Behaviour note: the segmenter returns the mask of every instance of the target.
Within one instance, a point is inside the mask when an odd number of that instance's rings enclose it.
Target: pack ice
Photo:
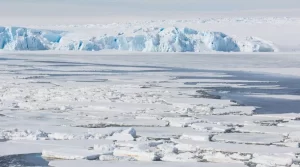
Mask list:
[[[48,30],[43,30],[19,27],[0,27],[0,49],[9,50],[81,50],[88,51],[111,50],[138,51],[147,52],[208,52],[212,51],[231,52],[275,52],[277,50],[273,43],[256,37],[248,37],[243,41],[239,41],[221,32],[200,31],[188,28],[181,28],[173,27],[161,28],[157,27],[151,28],[142,28],[125,33],[120,32],[116,34],[110,34],[100,33],[95,36],[87,33],[85,37],[82,37],[75,32],[71,32]]]
[[[205,89],[208,84],[215,87],[233,87],[246,89],[255,88],[264,90],[268,86],[272,91],[283,87],[272,81],[238,79],[229,73],[222,71],[203,70],[191,72],[189,68],[196,70],[204,67],[199,67],[199,60],[204,61],[215,68],[229,58],[220,53],[212,57],[204,55],[187,55],[170,59],[172,55],[165,55],[155,54],[143,57],[132,54],[125,55],[101,54],[101,59],[94,59],[94,55],[85,54],[77,56],[73,53],[69,55],[60,54],[34,54],[44,56],[30,56],[25,53],[12,52],[0,56],[0,124],[0,167],[13,166],[48,166],[39,163],[35,158],[45,158],[51,167],[75,167],[110,166],[117,167],[121,166],[176,167],[228,167],[299,167],[300,144],[300,112],[287,114],[260,114],[255,112],[256,106],[240,105],[236,102],[213,95],[212,91]],[[250,67],[260,66],[267,62],[277,62],[281,59],[279,68],[288,64],[277,55],[263,55],[266,60],[255,58],[251,59],[252,53],[242,58],[238,55],[228,60],[233,64]],[[28,165],[26,164],[33,159],[35,163]],[[197,83],[197,85],[189,85],[185,83]],[[60,34],[49,30],[48,34],[55,33]],[[182,71],[174,71],[181,67]],[[262,84],[270,81],[270,85]],[[46,35],[40,32],[40,37]],[[65,32],[60,32],[63,37]],[[188,68],[184,67],[188,63]]]

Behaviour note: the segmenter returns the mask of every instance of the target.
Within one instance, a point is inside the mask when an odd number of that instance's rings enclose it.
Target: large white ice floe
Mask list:
[[[184,163],[172,162],[163,162],[165,163],[157,162],[120,162],[116,161],[112,162],[94,161],[75,160],[77,161],[51,161],[49,165],[55,167],[63,167],[67,166],[78,167],[86,166],[93,167],[105,166],[106,167],[128,167],[126,166],[135,167],[142,167],[140,166],[147,167],[164,167],[168,166],[175,167],[183,167],[187,166],[192,167],[197,167],[201,166],[210,167],[223,167],[229,165],[225,163],[215,163],[195,162],[188,162]],[[230,164],[230,167],[244,167],[247,165],[241,164]]]
[[[42,155],[43,157],[59,159],[63,159],[72,160],[81,159],[94,160],[98,158],[100,154],[97,152],[92,150],[88,150],[75,148],[70,148],[66,149],[65,148],[61,149],[55,149],[43,150]]]
[[[131,157],[139,161],[156,161],[160,159],[160,157],[157,152],[147,151],[149,150],[133,149],[115,149],[113,155],[116,156],[127,157]]]
[[[130,129],[126,129],[119,133],[115,133],[111,136],[110,136],[105,139],[113,140],[122,141],[130,141],[135,140],[136,136],[136,132],[134,128],[128,128]]]
[[[243,41],[238,41],[231,37],[221,32],[200,31],[188,28],[164,27],[141,28],[130,33],[125,33],[107,34],[103,33],[95,34],[84,33],[83,38],[81,32],[69,32],[33,29],[18,27],[0,27],[0,49],[9,50],[81,50],[88,51],[111,50],[139,51],[148,52],[207,52],[211,51],[232,52],[273,52],[277,50],[271,42],[254,37],[250,37]]]
[[[117,128],[95,129],[96,130],[85,128],[87,129],[81,128],[75,128],[77,129],[72,131],[68,130],[68,127],[57,127],[57,128],[50,127],[46,130],[50,130],[50,132],[47,132],[39,130],[33,130],[20,128],[19,130],[18,128],[12,129],[0,129],[0,139],[9,140],[78,140],[97,139],[101,139],[105,137],[109,136],[115,132],[117,132],[121,129]],[[52,131],[59,131],[57,132],[51,132]]]
[[[280,154],[268,155],[254,154],[253,157],[253,159],[251,159],[251,162],[255,164],[258,164],[270,167],[285,166],[291,166],[293,164],[293,160],[295,157],[291,155],[287,154]]]
[[[196,162],[200,161],[196,158],[195,154],[188,152],[184,153],[178,154],[173,153],[169,153],[165,154],[163,158],[161,159],[162,161],[177,162]]]
[[[94,151],[98,154],[106,154],[111,150],[112,150],[113,141],[109,140],[16,140],[18,141],[10,140],[11,141],[4,142],[0,142],[0,147],[2,148],[0,151],[0,157],[2,156],[6,156],[18,154],[23,154],[42,153],[43,151],[48,155],[55,156],[59,156],[55,153],[61,154],[63,150],[64,151],[68,150],[73,149],[73,154],[73,155],[77,153],[74,151],[74,149],[79,150],[87,150],[94,147]]]
[[[212,137],[213,142],[214,141],[236,143],[256,144],[263,144],[267,145],[278,142],[282,142],[284,138],[283,137],[282,135],[272,134],[265,134],[247,133],[225,133],[223,134],[219,134]]]

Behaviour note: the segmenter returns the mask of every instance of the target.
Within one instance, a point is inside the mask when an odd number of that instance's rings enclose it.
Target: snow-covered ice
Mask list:
[[[113,155],[116,156],[127,157],[131,157],[137,160],[142,161],[156,161],[160,160],[160,159],[159,155],[155,152],[150,152],[141,150],[129,149],[115,149]]]
[[[55,159],[73,159],[69,163],[84,159],[89,163],[88,159],[94,159],[99,163],[108,161],[115,162],[154,161],[194,163],[214,165],[220,165],[224,163],[244,165],[244,164],[267,165],[272,158],[277,159],[271,162],[278,164],[291,164],[289,157],[296,157],[300,153],[299,144],[298,120],[300,116],[296,113],[282,114],[260,114],[255,111],[260,106],[241,106],[237,102],[226,99],[214,98],[208,95],[198,97],[199,92],[214,93],[205,87],[210,83],[218,88],[218,83],[243,83],[243,87],[239,86],[238,89],[252,89],[273,91],[282,89],[281,85],[263,80],[248,81],[241,79],[233,80],[231,75],[224,70],[218,71],[204,70],[188,61],[204,59],[213,66],[217,65],[206,56],[196,55],[172,55],[173,60],[165,64],[153,55],[114,55],[110,53],[106,55],[100,54],[101,59],[94,59],[94,53],[86,52],[86,57],[62,55],[58,58],[48,52],[43,56],[29,56],[27,52],[21,52],[16,55],[9,54],[1,56],[1,75],[4,79],[0,81],[2,94],[1,99],[0,133],[1,139],[1,156],[38,154],[53,159],[50,164],[60,163]],[[184,87],[189,81],[197,83],[196,88],[191,85]],[[280,154],[289,155],[281,160],[275,157]],[[188,69],[181,63],[185,61],[192,65]],[[187,72],[181,71],[177,73],[173,71],[183,67]],[[296,66],[299,58],[291,56]],[[218,59],[226,60],[226,55],[219,55]],[[292,158],[292,166],[297,164],[296,159]],[[144,59],[148,61],[151,65],[143,64]],[[277,61],[277,56],[273,55],[272,61]],[[250,59],[250,55],[242,55]],[[135,61],[127,61],[128,57]],[[255,66],[248,62],[247,66]],[[195,73],[188,71],[195,69]]]
[[[293,159],[294,157],[290,155],[286,154],[280,154],[270,155],[266,155],[254,154],[254,158],[251,161],[252,163],[259,164],[272,167],[272,166],[276,167],[277,166],[291,166],[293,163]]]
[[[43,158],[48,165],[54,167],[77,166],[94,167],[99,166],[116,167],[120,166],[171,167],[201,166],[210,167],[295,167],[299,166],[300,142],[299,88],[300,64],[300,35],[299,2],[295,0],[278,1],[267,0],[261,1],[257,0],[238,2],[234,0],[145,1],[132,0],[98,1],[94,0],[82,1],[76,0],[32,2],[26,1],[0,1],[0,165],[7,164],[14,166],[43,166],[33,162],[35,158]]]
[[[218,166],[227,163],[231,165],[243,165],[248,164],[265,165],[279,154],[295,157],[300,153],[299,144],[298,121],[299,117],[298,113],[288,114],[269,114],[261,115],[254,111],[260,106],[241,106],[237,102],[226,99],[213,98],[209,96],[193,97],[197,92],[206,90],[206,85],[197,84],[197,87],[183,87],[190,77],[197,76],[201,78],[197,82],[197,78],[191,78],[192,82],[213,83],[226,82],[235,84],[230,75],[223,71],[201,70],[202,67],[192,66],[188,68],[182,66],[182,61],[191,61],[180,55],[171,55],[174,59],[166,65],[157,60],[154,55],[143,56],[139,55],[100,55],[101,59],[92,59],[95,55],[89,53],[84,57],[63,55],[59,57],[46,53],[43,57],[26,55],[27,51],[14,54],[1,55],[1,76],[6,79],[0,80],[1,98],[0,135],[2,140],[0,144],[3,149],[0,153],[2,157],[19,154],[40,154],[53,160],[49,163],[60,165],[58,159],[71,159],[70,163],[76,162],[99,163],[110,161],[115,163],[120,161],[128,163],[133,163],[145,161],[165,161],[158,163],[176,162],[205,164]],[[281,90],[282,86],[275,83],[256,80],[249,83],[238,78],[237,82],[244,84],[243,89],[256,89],[263,83],[268,85],[261,85],[270,90]],[[184,55],[192,59],[207,59],[207,56]],[[273,163],[284,164],[290,164],[290,159],[286,158]],[[183,67],[187,72],[181,70],[178,74],[173,71]],[[154,65],[143,64],[143,58]],[[219,55],[218,59],[225,59],[226,55]],[[296,165],[297,161],[292,157],[292,165]],[[127,57],[137,61],[128,62]],[[191,68],[197,71],[192,76]],[[204,80],[201,76],[213,78]],[[299,60],[294,56],[294,63]],[[255,157],[256,153],[263,156]],[[277,57],[273,54],[275,61]],[[114,71],[116,66],[118,70]]]
[[[211,151],[215,152],[215,151],[219,152],[247,154],[247,153],[251,154],[258,153],[264,154],[281,153],[293,153],[298,154],[300,150],[299,148],[281,147],[274,146],[256,145],[239,144],[229,143],[209,142],[198,141],[185,139],[173,139],[174,142],[177,143],[177,147],[179,151],[185,151],[183,152],[190,151],[194,152],[201,151]]]
[[[80,149],[66,148],[62,148],[60,149],[55,149],[43,150],[42,152],[42,156],[47,158],[60,159],[74,160],[81,159],[94,160],[99,158],[99,154],[95,151]]]
[[[158,162],[150,162],[152,163],[146,162],[123,162],[125,161],[117,162],[111,162],[93,161],[54,161],[50,163],[51,166],[58,167],[72,166],[75,167],[87,166],[92,167],[104,166],[109,167],[121,167],[125,166],[138,167],[142,166],[149,167],[163,167],[167,166],[178,167],[182,167],[186,166],[195,167],[202,166],[202,165],[206,167],[220,167],[225,165],[229,165],[226,163],[210,163],[188,162],[184,163],[172,162],[162,162],[164,163]],[[230,164],[230,166],[235,167],[246,167],[245,165],[241,164]]]
[[[122,131],[119,133],[115,132],[112,136],[108,136],[106,139],[112,140],[123,141],[130,141],[135,140],[136,136],[136,132],[135,129],[131,128],[127,129],[126,129]]]
[[[191,125],[192,128],[198,131],[204,131],[204,132],[206,131],[215,133],[226,132],[230,132],[234,130],[236,128],[232,126],[226,126],[218,124],[208,123],[195,123]]]
[[[195,132],[197,133],[183,133],[181,137],[179,138],[182,139],[189,139],[199,141],[209,141],[211,136],[211,134],[209,133],[201,132],[203,133],[199,132]]]
[[[219,141],[235,143],[239,143],[254,144],[262,144],[269,145],[273,143],[278,143],[283,141],[284,139],[285,138],[281,135],[273,134],[264,134],[246,133],[227,133],[225,134],[219,134],[212,137],[212,141]]]

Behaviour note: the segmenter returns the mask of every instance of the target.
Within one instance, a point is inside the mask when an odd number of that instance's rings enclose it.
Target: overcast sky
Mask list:
[[[161,12],[216,12],[214,11],[223,12],[245,10],[281,9],[299,9],[300,13],[300,0],[0,0],[0,14],[5,15],[17,15],[21,14],[30,16],[31,15],[68,15],[77,16],[87,15],[85,16],[94,15],[102,15],[104,16],[110,14],[145,14]]]

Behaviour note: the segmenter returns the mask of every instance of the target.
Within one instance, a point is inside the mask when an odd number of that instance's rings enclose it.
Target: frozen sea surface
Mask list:
[[[0,167],[7,166],[96,167],[100,166],[111,167],[143,166],[148,167],[225,167],[299,167],[300,141],[299,79],[300,75],[300,38],[295,38],[300,35],[299,0],[289,0],[278,2],[271,0],[255,0],[249,1],[225,0],[171,0],[142,2],[138,0],[116,0],[112,1],[98,0],[54,0],[36,1],[0,0],[1,7],[0,14],[1,25],[0,34]],[[49,50],[30,52],[11,50]],[[246,53],[244,52],[268,52],[278,53]],[[186,52],[168,54],[159,52]]]
[[[296,109],[300,107],[299,99],[279,98],[272,97],[272,95],[291,95],[300,96],[300,89],[299,85],[300,81],[300,77],[295,77],[271,74],[263,74],[251,72],[220,70],[211,70],[187,68],[150,65],[137,65],[111,64],[88,62],[49,60],[39,60],[24,59],[4,58],[0,58],[0,61],[17,60],[23,60],[27,63],[19,69],[13,70],[7,70],[11,73],[14,73],[20,75],[27,75],[33,73],[44,75],[42,79],[50,79],[69,80],[77,82],[105,82],[108,80],[101,77],[106,76],[140,74],[149,74],[160,75],[160,73],[171,73],[175,80],[184,80],[184,85],[191,85],[185,89],[198,89],[202,86],[198,83],[205,84],[209,84],[213,82],[208,79],[215,80],[221,77],[207,76],[199,76],[198,73],[219,73],[224,74],[223,80],[215,81],[213,83],[214,85],[209,86],[205,85],[205,89],[210,91],[211,95],[219,95],[223,99],[228,99],[236,101],[239,105],[254,106],[258,107],[255,111],[260,114],[289,113],[298,112]],[[266,94],[271,96],[267,97],[251,96],[253,94]],[[34,67],[29,64],[39,64],[38,67]],[[81,67],[86,67],[87,65],[90,69],[81,69]],[[17,63],[9,65],[18,67]],[[50,82],[39,81],[38,83],[48,83]],[[200,82],[193,82],[199,78]],[[110,68],[104,70],[100,68]],[[62,68],[63,70],[58,70]]]
[[[55,167],[85,164],[89,166],[105,165],[120,166],[122,162],[133,165],[146,164],[150,166],[174,165],[183,166],[187,164],[220,167],[228,163],[232,166],[292,166],[297,164],[297,157],[300,153],[299,144],[299,94],[299,77],[279,75],[286,66],[293,68],[299,67],[299,57],[295,55],[285,55],[294,61],[282,61],[278,64],[279,55],[246,55],[225,54],[221,55],[155,54],[146,55],[130,53],[117,54],[111,53],[95,55],[73,53],[55,54],[47,52],[41,53],[15,52],[7,54],[3,53],[0,57],[0,93],[0,162],[9,166],[15,165],[24,166],[47,166],[48,162],[40,157],[51,160],[48,165]],[[277,75],[272,74],[268,73],[269,69],[277,67]],[[263,67],[260,72],[251,72],[257,66]],[[267,63],[262,61],[269,56]],[[161,161],[151,163],[144,161]],[[244,71],[241,67],[248,68]]]
[[[246,87],[241,87],[221,86],[215,86],[207,87],[207,89],[212,91],[212,94],[219,95],[224,99],[228,99],[233,100],[237,102],[242,105],[251,106],[257,106],[256,112],[260,114],[265,113],[265,114],[280,113],[290,113],[297,112],[297,110],[300,106],[299,99],[293,99],[275,98],[271,96],[265,97],[247,96],[253,94],[258,94],[279,95],[291,95],[300,96],[300,86],[299,88],[300,78],[298,77],[292,77],[279,75],[265,74],[237,71],[221,71],[209,70],[205,72],[223,72],[230,76],[225,78],[231,81],[230,84],[244,84]],[[187,77],[180,77],[178,78],[185,79],[203,79],[203,77],[195,76],[191,76]],[[261,81],[259,82],[251,82],[243,83],[239,82],[240,80],[255,81]],[[185,84],[197,86],[197,82],[188,82]],[[267,86],[273,86],[276,85],[275,89],[271,89]],[[222,81],[218,82],[222,84]]]

